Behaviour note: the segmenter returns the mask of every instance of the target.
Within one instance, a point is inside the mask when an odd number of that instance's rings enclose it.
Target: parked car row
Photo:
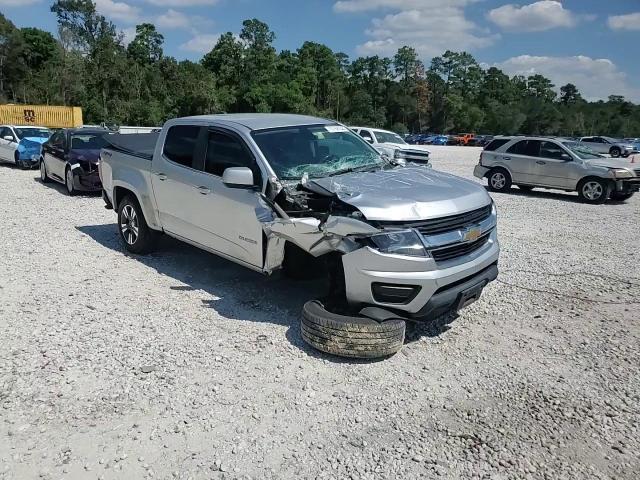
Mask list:
[[[571,191],[576,191],[584,202],[598,204],[608,200],[625,201],[632,197],[634,193],[640,191],[640,164],[635,169],[633,163],[612,158],[608,158],[587,146],[588,142],[559,138],[517,136],[513,137],[496,137],[481,153],[478,165],[474,168],[474,175],[479,178],[487,178],[489,190],[500,192],[508,191],[512,185],[517,185],[521,190],[528,191],[538,187]]]

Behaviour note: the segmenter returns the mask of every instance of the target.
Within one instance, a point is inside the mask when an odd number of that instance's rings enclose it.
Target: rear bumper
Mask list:
[[[479,164],[474,167],[474,171],[473,173],[475,177],[483,179],[489,171],[490,169]]]

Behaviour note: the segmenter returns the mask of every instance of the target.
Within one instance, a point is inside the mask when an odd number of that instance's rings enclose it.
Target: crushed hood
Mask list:
[[[421,167],[401,167],[396,169],[371,172],[348,173],[334,177],[321,178],[309,180],[307,188],[322,193],[334,193],[342,201],[358,209],[368,220],[385,221],[414,221],[453,215],[483,207],[492,201],[485,189],[478,183],[448,174]]]

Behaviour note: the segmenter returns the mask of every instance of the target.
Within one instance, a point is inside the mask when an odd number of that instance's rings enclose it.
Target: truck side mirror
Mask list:
[[[227,187],[232,188],[250,189],[254,187],[254,182],[253,173],[249,167],[231,167],[225,169],[223,173],[222,180]]]

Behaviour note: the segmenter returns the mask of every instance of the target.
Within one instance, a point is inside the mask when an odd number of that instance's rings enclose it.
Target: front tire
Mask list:
[[[578,193],[581,200],[586,203],[595,204],[601,204],[605,202],[609,196],[610,192],[610,186],[608,182],[602,179],[596,178],[588,178],[582,181],[581,181],[578,187]]]
[[[74,185],[74,181],[73,172],[71,168],[67,167],[65,171],[65,185],[69,196],[75,196],[77,192]]]
[[[507,170],[501,168],[491,170],[488,176],[488,182],[489,190],[495,192],[506,192],[510,190],[512,184],[512,180],[511,176]]]
[[[46,163],[45,165],[44,159],[41,158],[39,164],[40,174],[40,178],[43,184],[44,183],[49,183],[50,181],[46,168]]]
[[[118,207],[118,229],[122,240],[127,251],[137,254],[145,254],[151,252],[155,247],[158,235],[156,231],[149,228],[141,208],[136,199],[129,195],[123,198]]]
[[[321,302],[315,300],[306,303],[303,308],[303,314],[301,322],[301,332],[303,340],[316,349],[331,354],[346,357],[371,359],[391,356],[399,351],[403,346],[406,326],[405,321],[399,318],[393,318],[379,322],[370,318],[349,316],[329,312]]]
[[[620,157],[621,153],[621,149],[617,147],[612,147],[610,150],[610,155],[615,158],[616,158]]]
[[[620,192],[615,192],[615,191],[611,193],[610,197],[611,201],[624,202],[630,199],[634,194],[634,192],[628,192],[624,193]]]
[[[19,168],[24,170],[27,169],[25,164],[20,160],[18,151],[17,150],[14,154],[14,159],[15,165]]]

